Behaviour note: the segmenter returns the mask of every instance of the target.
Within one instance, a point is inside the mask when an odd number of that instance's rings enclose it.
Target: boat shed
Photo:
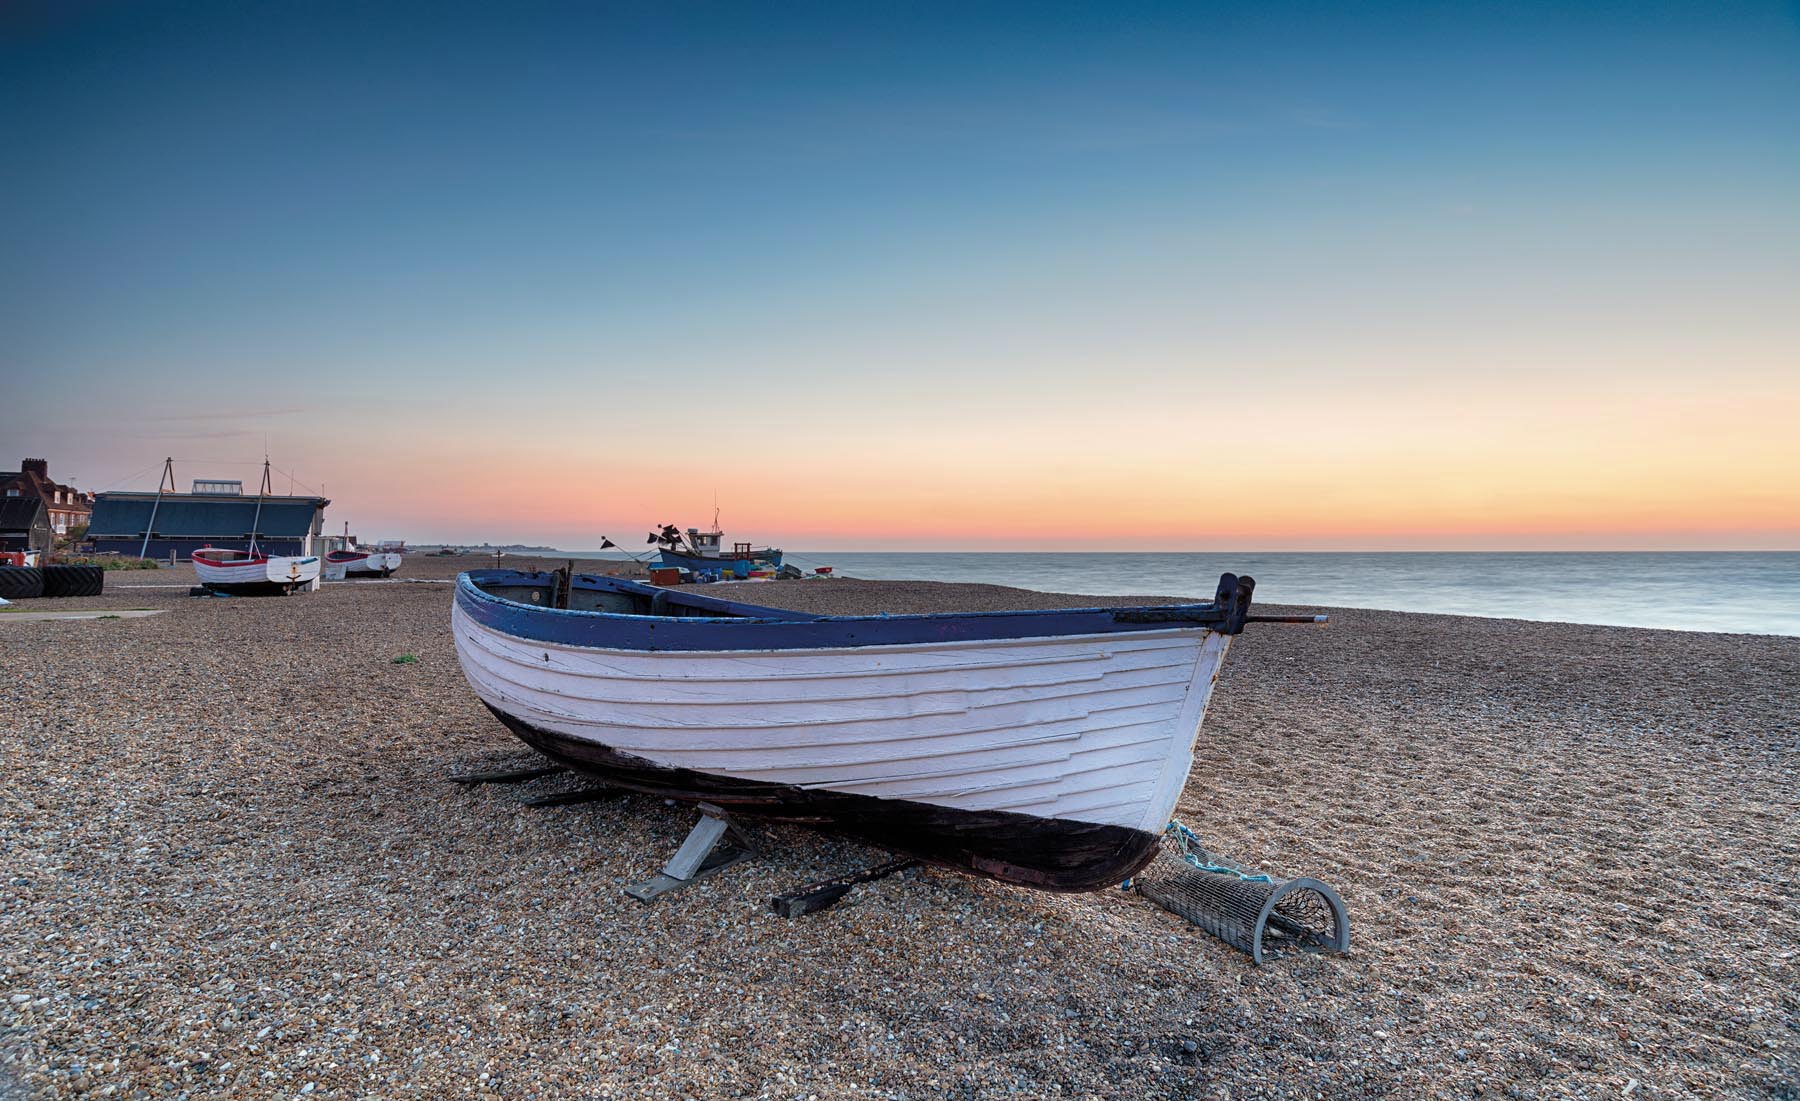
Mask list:
[[[324,510],[331,502],[319,496],[256,496],[233,493],[104,492],[96,495],[88,536],[98,552],[162,558],[172,554],[184,559],[205,546],[249,550],[253,537],[257,550],[276,555],[308,555],[320,552]]]
[[[45,502],[39,497],[17,496],[13,497],[0,497],[0,551],[32,551],[47,552],[51,549],[52,533]]]

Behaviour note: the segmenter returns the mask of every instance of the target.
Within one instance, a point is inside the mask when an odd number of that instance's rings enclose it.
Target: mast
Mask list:
[[[147,557],[147,545],[154,527],[154,523],[165,483],[172,494],[176,491],[172,467],[172,457],[166,457],[162,476],[159,480],[159,486],[150,516],[145,529],[143,542],[140,548],[140,558]]]
[[[260,518],[260,514],[264,499],[270,492],[270,463],[265,455],[256,511],[253,520],[249,549],[251,555],[256,554],[256,541]]]

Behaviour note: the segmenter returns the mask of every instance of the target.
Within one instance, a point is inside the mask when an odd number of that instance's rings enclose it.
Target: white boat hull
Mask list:
[[[239,563],[213,564],[197,558],[192,561],[200,585],[224,591],[290,591],[310,584],[320,576],[321,563],[317,557],[281,556]]]
[[[786,651],[671,651],[605,650],[523,640],[485,627],[456,607],[452,622],[459,658],[475,693],[501,717],[560,742],[590,745],[659,767],[804,791],[829,792],[972,812],[991,812],[1157,833],[1166,825],[1189,771],[1194,743],[1230,638],[1205,628],[1184,627],[1134,633]]]
[[[344,563],[346,574],[356,574],[389,576],[401,565],[402,557],[399,553],[383,552],[370,552],[367,557]]]

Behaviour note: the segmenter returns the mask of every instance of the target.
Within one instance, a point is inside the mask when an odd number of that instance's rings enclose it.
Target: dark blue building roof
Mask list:
[[[0,532],[24,532],[41,523],[47,525],[44,502],[38,497],[0,497]]]
[[[250,533],[254,521],[258,537],[299,538],[314,530],[317,518],[330,501],[319,497],[270,496],[262,498],[259,518],[257,496],[166,494],[158,501],[155,494],[130,492],[97,494],[89,527],[89,539],[141,537],[149,530],[161,536],[188,539],[242,539]]]

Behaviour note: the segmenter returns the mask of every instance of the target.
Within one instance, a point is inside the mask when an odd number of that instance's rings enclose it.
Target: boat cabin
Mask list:
[[[686,533],[693,553],[701,557],[716,558],[721,556],[722,531],[701,532],[696,528],[689,528]]]

